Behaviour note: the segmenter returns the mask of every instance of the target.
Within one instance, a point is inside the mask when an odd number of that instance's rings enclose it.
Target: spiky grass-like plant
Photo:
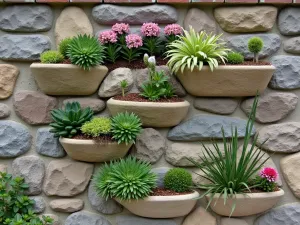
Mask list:
[[[113,117],[111,127],[112,125],[112,130],[113,138],[119,143],[127,143],[125,144],[135,143],[135,140],[137,136],[141,131],[141,126],[142,124],[139,117],[133,113],[130,113],[126,112],[124,113],[120,113]]]
[[[133,157],[129,157],[118,161],[110,162],[110,164],[105,164],[96,174],[93,181],[95,189],[99,195],[107,199],[110,198],[117,198],[121,200],[135,200],[142,199],[149,196],[153,189],[156,185],[156,175],[151,171],[151,167],[150,163],[141,161]]]
[[[68,54],[67,54],[70,59],[72,64],[77,65],[85,70],[90,70],[91,67],[98,65],[102,63],[103,63],[104,57],[104,48],[95,37],[88,35],[84,34],[86,35],[77,35],[79,36],[73,38],[69,45],[68,52]]]
[[[237,194],[242,194],[246,191],[251,192],[251,188],[255,187],[251,185],[251,179],[262,167],[269,158],[268,156],[265,160],[262,160],[265,154],[256,146],[258,135],[255,136],[250,149],[247,147],[250,142],[253,128],[258,100],[258,96],[256,96],[247,122],[244,138],[243,147],[240,153],[240,158],[238,152],[239,147],[238,144],[238,133],[236,127],[232,133],[232,138],[228,141],[225,136],[224,129],[222,128],[224,151],[221,150],[216,142],[213,142],[213,150],[203,144],[204,150],[204,155],[199,157],[203,163],[199,163],[194,160],[188,159],[205,174],[203,177],[211,182],[207,184],[200,185],[199,188],[207,190],[200,198],[204,196],[209,196],[209,200],[207,207],[210,205],[215,195],[218,194],[224,198],[224,206],[228,198],[235,199]],[[231,215],[235,209],[236,205],[235,203],[232,208]]]

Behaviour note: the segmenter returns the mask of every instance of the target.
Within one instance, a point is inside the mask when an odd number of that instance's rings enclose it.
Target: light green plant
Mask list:
[[[80,133],[81,127],[84,123],[91,120],[93,116],[93,112],[91,108],[87,107],[89,108],[82,109],[79,103],[78,102],[74,102],[70,103],[68,102],[65,107],[65,109],[55,109],[51,111],[51,114],[53,122],[49,125],[53,128],[49,131],[53,133],[55,137],[62,137],[71,138],[76,135]]]
[[[227,59],[228,63],[231,64],[240,64],[244,63],[244,56],[241,54],[237,52],[232,52],[228,54]]]
[[[128,144],[135,143],[135,140],[137,136],[141,131],[141,125],[142,125],[139,117],[133,113],[130,113],[126,112],[124,113],[120,113],[113,117],[112,118],[112,125],[111,123],[112,129],[112,134],[114,139],[119,143],[124,143]]]
[[[93,118],[92,120],[87,122],[82,125],[81,129],[82,133],[89,136],[96,137],[109,134],[111,131],[111,119],[106,117],[96,117],[98,118]]]
[[[64,59],[63,55],[59,52],[57,51],[49,50],[44,52],[40,55],[40,59],[41,63],[49,64],[53,64],[62,62]]]
[[[253,61],[258,62],[259,54],[259,53],[262,49],[264,45],[263,40],[261,38],[257,37],[251,37],[253,38],[249,39],[248,44],[248,50],[253,53],[254,53],[254,57]]]
[[[208,184],[199,185],[199,188],[207,190],[200,198],[204,196],[209,196],[208,208],[216,194],[220,194],[224,199],[224,205],[228,199],[228,198],[235,199],[237,194],[245,193],[245,191],[250,191],[253,186],[249,186],[251,183],[251,179],[261,168],[270,157],[266,157],[263,161],[264,154],[256,145],[258,136],[256,135],[253,140],[252,144],[250,144],[258,100],[258,96],[256,96],[250,113],[246,127],[242,149],[239,154],[238,151],[239,147],[238,142],[239,137],[236,126],[229,141],[225,136],[224,129],[222,128],[224,151],[222,151],[216,142],[213,142],[213,150],[203,144],[204,150],[204,156],[199,156],[202,163],[197,162],[192,159],[188,159],[204,173],[204,178],[211,182]],[[231,212],[231,215],[235,209],[236,205],[234,202]],[[248,145],[249,143],[251,147],[249,149]]]
[[[121,200],[136,200],[146,198],[152,191],[152,189],[156,187],[156,175],[151,171],[151,167],[150,163],[146,162],[140,161],[133,157],[128,157],[128,158],[117,161],[110,162],[110,164],[105,164],[96,174],[93,180],[95,189],[99,195],[107,199],[110,198],[117,198]]]
[[[186,69],[192,71],[195,69],[201,70],[204,64],[208,64],[212,72],[214,68],[218,67],[220,61],[225,63],[229,49],[225,47],[225,42],[221,38],[222,34],[218,35],[206,34],[203,30],[199,33],[190,27],[189,31],[184,30],[184,34],[180,36],[178,40],[176,40],[168,45],[167,57],[169,60],[167,64],[174,73],[178,72],[179,70],[182,72]]]
[[[59,52],[65,57],[63,58],[68,58],[68,56],[67,56],[70,45],[70,42],[71,44],[73,38],[66,38],[62,40],[59,44]]]
[[[120,83],[120,84],[122,91],[122,95],[124,98],[125,94],[125,90],[128,86],[128,82],[126,80],[122,80]]]
[[[67,54],[72,64],[76,65],[84,69],[85,70],[90,70],[90,68],[102,63],[103,63],[104,57],[104,48],[96,38],[92,36],[88,35],[84,34],[86,35],[79,35],[76,37],[74,37],[69,45],[68,52]]]
[[[179,192],[185,192],[190,191],[190,189],[193,183],[192,180],[192,175],[186,170],[182,168],[172,168],[174,169],[170,169],[166,174],[164,178],[164,187],[167,189],[174,190],[172,191]]]

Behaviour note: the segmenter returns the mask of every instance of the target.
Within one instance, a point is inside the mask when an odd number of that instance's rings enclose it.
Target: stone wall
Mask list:
[[[85,5],[75,6],[55,5],[4,5],[0,5],[0,165],[0,171],[6,170],[10,173],[24,176],[30,187],[28,192],[36,201],[36,212],[56,215],[61,224],[72,225],[77,224],[158,225],[205,225],[226,224],[253,225],[279,224],[296,225],[300,219],[300,154],[300,107],[297,103],[300,92],[300,56],[300,9],[289,5],[285,6],[259,5],[236,6],[196,5],[191,6],[183,5],[170,6],[166,5],[131,6],[102,4],[97,6]],[[73,97],[56,97],[46,96],[38,90],[29,68],[31,62],[38,60],[40,53],[51,48],[55,50],[57,42],[67,36],[82,33],[96,34],[101,30],[106,29],[115,22],[129,22],[132,28],[136,28],[144,22],[155,22],[161,25],[177,22],[186,28],[191,24],[197,31],[204,30],[223,34],[229,46],[245,54],[247,60],[253,57],[247,50],[247,41],[254,33],[264,39],[266,45],[260,55],[260,59],[269,59],[277,68],[266,92],[261,96],[256,119],[256,129],[260,131],[259,143],[268,136],[269,140],[264,146],[264,150],[272,156],[267,165],[276,165],[282,178],[278,181],[286,192],[278,207],[264,215],[238,219],[225,219],[199,208],[187,219],[182,218],[163,220],[152,220],[135,217],[111,200],[105,201],[97,197],[89,182],[93,172],[101,165],[71,161],[66,155],[59,143],[49,132],[47,125],[50,121],[49,111],[62,105]],[[253,99],[227,98],[197,98],[188,95],[179,83],[174,79],[178,95],[184,96],[192,104],[186,120],[193,119],[170,130],[146,128],[138,138],[135,150],[137,157],[150,161],[159,173],[164,173],[168,167],[179,166],[195,171],[183,156],[195,157],[202,152],[200,145],[193,137],[197,136],[196,140],[220,137],[219,129],[222,124],[228,133],[231,125],[236,123],[242,136],[243,127]],[[98,115],[108,115],[105,103],[107,97],[117,94],[111,91],[110,83],[103,81],[98,94],[78,99],[82,104],[91,106]],[[138,91],[139,79],[146,71],[139,70],[126,73],[132,81],[131,92]],[[205,207],[205,203],[201,199],[199,206]],[[194,182],[204,182],[194,177]],[[205,126],[198,121],[205,121]],[[190,222],[196,219],[197,223]]]

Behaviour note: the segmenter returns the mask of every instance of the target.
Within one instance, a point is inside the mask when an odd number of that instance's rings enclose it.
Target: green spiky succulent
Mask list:
[[[150,163],[146,162],[140,161],[133,157],[129,157],[118,161],[110,162],[110,164],[105,164],[96,174],[94,178],[94,185],[95,189],[99,195],[107,199],[110,198],[118,198],[122,200],[135,200],[142,199],[148,196],[156,186],[156,175],[151,171],[151,167]]]
[[[91,120],[93,116],[93,112],[91,108],[87,107],[89,108],[82,109],[79,103],[77,102],[73,102],[71,103],[67,103],[65,107],[65,109],[56,109],[52,110],[51,114],[53,122],[49,125],[53,128],[49,131],[55,134],[55,137],[60,137],[71,138],[80,132],[81,126],[86,122]]]
[[[99,118],[94,118],[90,121],[87,122],[82,125],[81,129],[82,133],[88,135],[88,136],[97,137],[103,135],[109,134],[111,130],[111,120],[110,118],[102,117],[97,117]]]
[[[84,34],[86,35],[77,35],[79,36],[73,38],[69,45],[68,49],[67,54],[72,64],[76,65],[84,69],[85,70],[90,70],[90,68],[100,64],[103,63],[104,57],[104,48],[95,37],[88,35]]]
[[[179,193],[189,191],[193,183],[192,180],[192,175],[186,170],[182,168],[172,168],[174,169],[170,169],[166,174],[164,178],[164,187],[167,189],[169,189]]]

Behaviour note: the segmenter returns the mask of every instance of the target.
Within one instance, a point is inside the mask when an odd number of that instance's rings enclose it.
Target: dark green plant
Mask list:
[[[259,176],[255,176],[257,177],[252,181],[252,186],[255,186],[256,188],[261,190],[265,192],[274,192],[278,186],[276,182],[271,182],[266,179]]]
[[[227,59],[228,63],[231,64],[240,64],[244,63],[244,56],[241,54],[237,52],[232,52],[228,54]]]
[[[33,211],[34,201],[27,196],[23,194],[29,186],[24,182],[24,178],[18,177],[12,178],[10,174],[0,172],[0,224],[7,225],[51,225],[54,220],[49,217],[43,216],[45,217],[39,218]]]
[[[49,64],[53,64],[62,62],[64,59],[63,55],[59,52],[57,51],[49,50],[44,52],[40,55],[40,59],[41,63]]]
[[[127,143],[125,144],[135,143],[135,140],[137,136],[141,131],[141,121],[139,117],[133,113],[130,113],[126,112],[124,113],[120,113],[113,117],[112,118],[112,125],[111,123],[112,129],[111,129],[113,137],[118,143]]]
[[[128,157],[128,158],[117,161],[110,162],[110,164],[105,164],[96,174],[93,180],[95,189],[99,195],[107,199],[110,198],[117,198],[121,200],[136,200],[145,198],[149,196],[152,191],[152,189],[156,187],[156,175],[151,171],[151,167],[150,163],[146,162],[140,161],[133,157]]]
[[[82,125],[81,129],[82,133],[89,136],[96,137],[109,134],[111,131],[111,119],[106,117],[96,117],[98,118],[93,118],[92,120],[87,122]]]
[[[258,62],[259,53],[262,49],[264,45],[263,40],[261,38],[257,37],[252,37],[248,42],[248,48],[250,52],[254,53],[254,57],[253,61]]]
[[[95,37],[88,35],[84,34],[86,35],[79,35],[76,37],[74,37],[69,45],[68,52],[68,54],[67,54],[70,59],[72,64],[76,65],[84,69],[85,70],[90,70],[90,68],[100,64],[103,63],[104,57],[104,48]]]
[[[239,137],[236,126],[233,132],[230,140],[227,140],[223,127],[222,130],[224,151],[221,150],[216,142],[213,142],[213,150],[203,144],[204,150],[204,156],[199,156],[202,162],[203,163],[199,163],[194,160],[188,159],[205,174],[203,177],[211,182],[207,184],[200,185],[199,188],[207,190],[200,198],[204,196],[209,196],[209,201],[207,207],[212,203],[213,197],[217,194],[223,195],[225,205],[228,198],[236,199],[236,194],[244,193],[246,191],[251,191],[252,186],[249,185],[252,177],[257,173],[269,158],[262,160],[265,154],[256,146],[258,137],[256,134],[251,145],[250,143],[253,129],[256,111],[258,100],[258,96],[256,96],[250,113],[246,127],[242,149],[239,158],[238,149],[239,149],[238,142]],[[235,210],[236,204],[234,204],[231,213]],[[250,148],[248,148],[248,144],[250,144]]]
[[[182,168],[172,168],[174,169],[170,169],[166,174],[164,178],[164,187],[167,189],[169,189],[179,193],[184,192],[190,191],[190,187],[191,187],[193,183],[192,180],[192,175],[186,170]]]
[[[106,60],[112,63],[115,63],[118,58],[120,57],[120,53],[122,49],[123,48],[116,43],[109,43],[104,45],[106,47],[105,50]]]
[[[72,43],[73,38],[66,38],[62,40],[59,44],[59,52],[65,57],[63,58],[68,58],[68,54],[67,56],[69,49],[71,41]]]
[[[63,109],[56,109],[52,110],[51,114],[53,122],[49,125],[53,128],[49,131],[55,134],[54,136],[56,137],[60,137],[71,138],[77,134],[80,133],[81,127],[84,123],[91,120],[93,116],[93,112],[91,108],[87,107],[89,108],[82,109],[79,103],[77,102],[68,103],[64,106],[66,107]]]
[[[125,90],[128,86],[128,82],[125,80],[124,80],[120,82],[120,84],[122,91],[122,95],[124,98],[125,94]]]

